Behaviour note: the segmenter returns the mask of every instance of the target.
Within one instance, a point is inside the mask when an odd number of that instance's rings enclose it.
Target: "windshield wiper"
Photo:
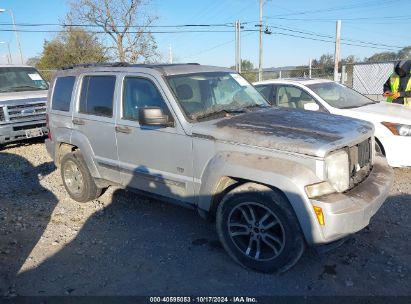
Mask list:
[[[263,104],[251,104],[253,105],[245,106],[244,109],[248,109],[247,110],[249,109],[258,108],[269,108],[270,106]]]
[[[205,113],[197,115],[193,118],[197,120],[220,115],[225,114],[223,115],[230,114],[236,114],[245,113],[245,110],[243,109],[231,109],[233,110],[227,109],[221,109],[221,110]]]
[[[42,90],[43,89],[36,86],[24,85],[20,85],[22,86],[18,86],[10,87],[9,90],[16,90],[29,88],[28,89]]]
[[[375,104],[375,102],[368,102],[370,103],[366,103],[361,105],[348,106],[344,107],[340,107],[340,109],[349,109],[362,107],[368,105]]]

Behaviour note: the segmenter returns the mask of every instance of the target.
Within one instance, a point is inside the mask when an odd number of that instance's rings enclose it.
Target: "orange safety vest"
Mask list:
[[[398,92],[399,87],[400,83],[400,78],[398,74],[394,73],[390,76],[390,84],[391,92],[396,93],[394,92]],[[404,96],[404,105],[411,106],[411,98],[405,98]],[[405,91],[410,91],[411,89],[411,77],[408,81]],[[393,102],[393,98],[390,96],[387,97],[387,102],[391,103]]]

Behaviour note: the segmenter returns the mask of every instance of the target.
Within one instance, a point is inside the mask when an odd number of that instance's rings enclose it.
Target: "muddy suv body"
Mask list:
[[[19,65],[0,65],[0,145],[28,138],[39,137],[47,134],[46,121],[46,106],[48,85],[35,68],[29,66]]]
[[[289,109],[270,108],[264,99],[250,84],[234,71],[223,68],[190,64],[175,65],[114,65],[73,67],[58,72],[51,85],[48,107],[49,123],[49,138],[46,142],[48,151],[61,171],[64,186],[73,199],[84,202],[98,197],[102,188],[112,185],[128,187],[196,208],[202,217],[215,220],[219,237],[225,249],[240,264],[258,271],[269,272],[287,269],[299,259],[306,244],[313,245],[328,243],[360,230],[366,226],[385,200],[393,181],[393,173],[384,158],[374,154],[373,126],[367,122],[334,115]]]

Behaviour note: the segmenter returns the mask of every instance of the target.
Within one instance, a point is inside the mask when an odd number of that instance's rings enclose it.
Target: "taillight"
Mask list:
[[[49,124],[49,116],[47,112],[46,114],[46,125],[48,132],[48,139],[51,140],[52,140],[51,132]]]

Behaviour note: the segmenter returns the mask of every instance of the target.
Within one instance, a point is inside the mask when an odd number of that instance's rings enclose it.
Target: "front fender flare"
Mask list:
[[[226,152],[218,154],[209,161],[205,169],[201,178],[202,182],[199,193],[198,208],[203,211],[208,212],[211,210],[214,196],[220,180],[225,177],[250,181],[257,183],[264,184],[272,188],[276,188],[282,192],[288,200],[297,216],[301,227],[308,242],[312,241],[314,228],[321,233],[314,211],[308,198],[305,193],[304,188],[307,185],[319,182],[321,181],[312,170],[302,164],[285,159],[271,157],[237,152]]]

